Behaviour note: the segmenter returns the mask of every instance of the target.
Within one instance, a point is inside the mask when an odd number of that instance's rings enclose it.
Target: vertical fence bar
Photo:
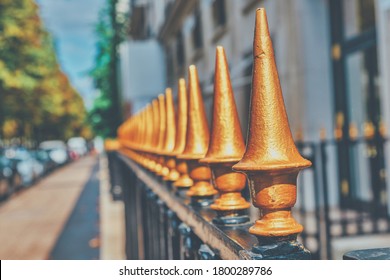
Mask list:
[[[332,256],[331,251],[331,222],[329,214],[329,204],[328,191],[329,193],[328,179],[327,166],[328,162],[326,152],[326,140],[322,140],[320,143],[320,148],[322,163],[322,190],[324,205],[324,210],[325,230],[326,258],[330,260]]]

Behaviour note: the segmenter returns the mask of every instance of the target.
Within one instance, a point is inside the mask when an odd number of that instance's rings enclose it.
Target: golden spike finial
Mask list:
[[[349,136],[351,140],[355,140],[357,139],[359,135],[359,131],[357,126],[355,122],[351,122],[349,126]]]
[[[104,148],[106,152],[118,151],[121,147],[120,141],[117,139],[106,139],[104,142]]]
[[[159,127],[159,103],[157,99],[153,99],[151,105],[151,114],[150,112],[152,126],[152,130],[150,144],[149,156],[150,160],[149,169],[154,172],[156,172],[157,160],[155,154],[157,150],[160,130]]]
[[[192,197],[210,197],[216,194],[217,192],[210,183],[211,175],[210,169],[206,164],[199,163],[199,159],[203,158],[207,152],[209,141],[209,131],[200,87],[199,83],[197,70],[195,66],[192,64],[189,68],[189,89],[188,112],[188,119],[186,137],[186,145],[183,154],[177,157],[186,160],[189,168],[189,174],[194,183],[186,194]]]
[[[187,94],[186,83],[184,78],[180,78],[178,82],[178,101],[177,108],[178,106],[177,112],[178,110],[177,119],[177,130],[175,142],[175,147],[173,152],[177,154],[181,154],[184,151],[186,143],[186,139],[187,121],[188,118],[187,113],[188,105]]]
[[[154,99],[152,102],[152,107],[153,115],[152,113],[153,123],[153,134],[152,147],[153,147],[152,151],[154,152],[157,150],[158,146],[159,136],[160,130],[159,125],[160,127],[159,118],[159,103],[157,99]]]
[[[186,84],[185,79],[181,78],[178,82],[178,90],[177,129],[175,144],[173,154],[177,156],[182,154],[185,148],[186,142],[187,123],[188,117],[188,102]],[[177,158],[176,169],[179,174],[173,174],[174,177],[178,176],[177,180],[175,180],[174,186],[178,188],[186,188],[190,187],[194,184],[192,180],[188,174],[188,169],[186,161],[181,159]]]
[[[146,128],[145,153],[145,167],[150,170],[154,167],[154,163],[150,158],[150,150],[152,149],[153,145],[153,125],[154,127],[153,118],[153,111],[152,106],[153,105],[149,104],[146,107],[145,111],[146,121],[146,125],[145,130]]]
[[[158,96],[159,108],[159,125],[160,133],[159,131],[158,150],[158,154],[161,154],[164,150],[165,139],[166,129],[166,112],[165,99],[165,95],[161,94]]]
[[[163,150],[165,154],[170,154],[173,150],[175,146],[176,130],[176,126],[175,113],[172,92],[171,88],[167,88],[165,94],[166,116],[166,131],[164,145],[164,150]]]
[[[311,162],[303,158],[299,153],[294,143],[291,133],[285,108],[275,60],[271,39],[269,34],[266,13],[264,9],[257,9],[256,14],[256,21],[254,37],[254,59],[250,117],[246,151],[240,162],[233,166],[235,170],[245,172],[248,178],[254,206],[261,209],[261,216],[249,230],[253,234],[259,237],[268,238],[279,237],[295,239],[297,234],[304,229],[292,216],[291,209],[296,202],[296,191],[297,177],[300,170],[310,166]]]
[[[170,169],[173,169],[175,166],[175,161],[172,155],[173,150],[175,146],[176,129],[176,125],[174,105],[173,99],[172,92],[171,88],[167,88],[165,93],[166,117],[166,132],[165,136],[164,149],[162,153],[165,157],[164,164],[161,174],[163,176],[163,180],[169,181],[171,179],[169,175],[170,175]]]
[[[342,112],[338,112],[336,115],[336,123],[334,131],[334,135],[335,139],[339,141],[343,138],[343,134],[344,118],[344,114]]]
[[[146,107],[145,111],[146,119],[146,138],[145,145],[147,150],[150,151],[150,150],[153,146],[153,128],[154,130],[153,116],[152,105],[150,104],[149,103]]]
[[[367,122],[366,121],[363,125],[364,135],[367,139],[372,139],[374,137],[375,133],[375,127],[371,121]]]
[[[195,65],[191,65],[189,68],[189,93],[188,114],[188,118],[186,140],[186,145],[183,154],[180,158],[187,159],[199,159],[204,157],[207,151],[209,142],[209,130],[203,103],[203,99],[198,79],[198,74]]]
[[[241,195],[241,191],[245,188],[246,182],[246,178],[244,174],[232,171],[231,167],[241,159],[245,150],[245,143],[242,134],[230,79],[228,65],[223,47],[219,46],[216,49],[216,55],[214,85],[213,116],[210,142],[206,156],[200,162],[209,164],[213,175],[214,186],[218,189],[220,196],[210,207],[219,212],[220,219],[215,220],[220,222],[229,223],[229,215],[233,220],[239,221],[236,216],[240,216],[238,210],[243,210],[249,208],[250,204]],[[248,221],[247,215],[244,221]]]
[[[131,130],[130,130],[132,137],[131,139],[132,143],[132,148],[135,150],[137,146],[139,137],[138,129],[139,129],[138,125],[139,121],[139,113],[137,113],[132,119],[132,123]]]
[[[156,170],[156,174],[160,176],[162,173],[163,168],[164,164],[164,159],[162,155],[162,154],[164,150],[165,139],[166,129],[166,112],[165,99],[165,95],[161,93],[158,97],[159,109],[159,133],[158,144],[156,152],[158,158],[157,159],[157,163],[155,168]]]
[[[341,127],[335,127],[334,134],[335,139],[339,141],[340,140],[343,138],[343,131]]]
[[[144,151],[146,150],[147,134],[147,126],[146,109],[144,108],[141,112],[140,130],[141,135],[140,140],[140,141],[139,145],[143,152]]]
[[[145,162],[145,157],[144,159],[143,153],[145,149],[144,142],[145,144],[145,131],[146,133],[145,125],[146,123],[145,112],[146,111],[142,110],[139,115],[140,121],[139,119],[138,127],[139,139],[138,137],[137,149],[136,149],[139,155],[139,164],[142,166],[144,166]]]

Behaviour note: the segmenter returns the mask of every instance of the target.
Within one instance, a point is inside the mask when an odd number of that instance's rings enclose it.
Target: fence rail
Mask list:
[[[262,254],[257,254],[252,251],[258,242],[257,238],[248,231],[253,222],[232,226],[220,225],[212,223],[217,214],[213,209],[192,205],[183,191],[175,192],[171,185],[140,166],[128,157],[125,152],[110,152],[109,163],[122,171],[112,174],[113,183],[117,185],[121,184],[123,189],[123,197],[125,205],[126,227],[126,253],[129,259],[144,259],[148,260],[159,259],[181,259],[185,260],[192,259],[264,259],[307,258],[307,254],[285,254],[287,248],[273,251],[273,246],[269,246],[269,252],[264,250]],[[295,244],[288,244],[289,248],[294,248]],[[296,244],[298,249],[300,245]]]
[[[386,173],[387,167],[385,153],[369,153],[373,149],[382,150],[388,144],[389,140],[378,133],[370,137],[364,137],[345,139],[325,139],[319,142],[298,142],[297,146],[301,153],[314,164],[303,172],[298,192],[298,200],[295,209],[297,219],[306,227],[300,237],[302,242],[311,252],[314,259],[333,259],[332,243],[335,239],[355,236],[389,234],[390,230],[389,202],[374,193],[380,193],[387,198],[386,179],[381,174]],[[348,192],[342,193],[342,175],[338,167],[337,156],[340,149],[351,153],[355,156],[346,163],[352,176],[352,180],[346,180],[349,186]],[[358,180],[362,177],[366,180]]]

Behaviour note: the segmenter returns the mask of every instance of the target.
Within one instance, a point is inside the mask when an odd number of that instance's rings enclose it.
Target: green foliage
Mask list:
[[[107,0],[106,5],[100,12],[99,21],[96,27],[96,33],[99,39],[97,43],[97,54],[95,58],[95,65],[90,74],[94,80],[95,86],[99,89],[100,93],[95,100],[93,106],[88,115],[89,121],[95,133],[105,138],[116,137],[116,131],[122,120],[119,94],[117,84],[118,79],[117,76],[117,48],[123,37],[123,29],[124,23],[117,21],[118,16],[115,11],[115,7],[117,0]]]
[[[46,32],[38,14],[38,7],[33,0],[0,0],[0,138],[21,138],[39,141],[47,139],[65,139],[86,131],[84,120],[86,112],[81,97],[71,85],[65,74],[61,70],[58,64],[50,35]]]

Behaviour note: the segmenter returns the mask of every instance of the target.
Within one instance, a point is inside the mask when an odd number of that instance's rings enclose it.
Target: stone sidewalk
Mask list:
[[[102,168],[98,169],[99,156],[89,156],[57,170],[34,185],[14,195],[0,206],[0,259],[91,259],[95,258],[110,259],[124,259],[124,252],[123,237],[122,202],[113,202],[109,198],[107,183],[107,168],[104,163],[104,157],[100,158],[100,164]],[[67,242],[75,242],[79,242],[79,252],[73,252],[69,250]],[[114,242],[109,245],[105,244],[104,248],[110,247],[118,249],[100,250],[103,242]],[[88,224],[96,228],[93,237],[88,229]],[[86,252],[89,248],[95,251],[94,255]],[[110,219],[110,214],[115,216]]]

